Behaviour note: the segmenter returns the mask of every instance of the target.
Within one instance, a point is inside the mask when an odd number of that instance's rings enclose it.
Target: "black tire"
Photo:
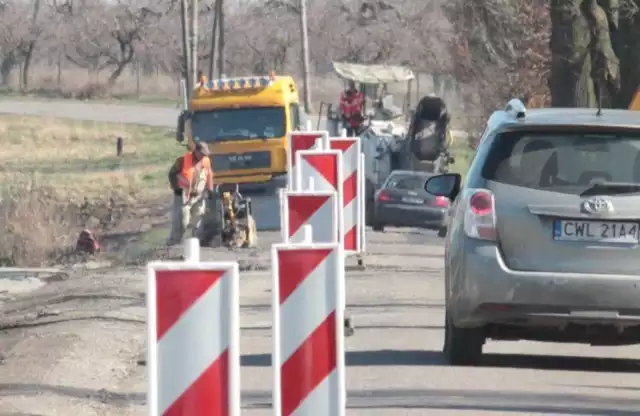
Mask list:
[[[437,237],[443,238],[445,237],[447,232],[447,227],[445,226],[443,226],[438,229]]]
[[[384,225],[378,224],[373,224],[372,226],[372,230],[378,232],[384,232]]]
[[[375,204],[373,200],[367,199],[365,207],[366,207],[365,212],[365,221],[366,225],[373,225],[373,223],[375,215]]]
[[[450,365],[463,366],[474,366],[480,364],[482,357],[482,352],[485,341],[485,336],[482,328],[460,328],[455,326],[450,318],[448,313],[446,313],[445,322],[445,340],[443,348],[443,352],[446,360]]]

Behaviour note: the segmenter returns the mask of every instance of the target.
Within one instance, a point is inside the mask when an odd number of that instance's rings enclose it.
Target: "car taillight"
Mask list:
[[[391,201],[392,199],[389,194],[384,191],[381,191],[378,195],[378,201]]]
[[[469,192],[468,206],[466,210],[464,221],[464,229],[467,236],[473,238],[484,240],[496,240],[497,235],[496,228],[496,223],[494,198],[491,192],[486,190],[471,189]]]
[[[449,200],[447,197],[441,196],[437,196],[433,204],[435,207],[439,207],[444,208],[449,206]]]

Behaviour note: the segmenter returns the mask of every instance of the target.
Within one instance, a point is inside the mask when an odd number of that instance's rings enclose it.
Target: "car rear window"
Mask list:
[[[573,194],[578,194],[595,183],[611,182],[640,183],[640,133],[620,132],[581,132],[553,131],[538,132],[512,131],[499,134],[494,140],[482,170],[482,175],[484,179],[506,184],[529,188]]]
[[[426,181],[428,177],[423,175],[394,174],[389,179],[386,185],[387,188],[395,189],[408,190],[423,190]]]

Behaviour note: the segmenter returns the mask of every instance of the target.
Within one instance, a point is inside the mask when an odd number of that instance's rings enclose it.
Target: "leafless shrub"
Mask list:
[[[38,266],[60,256],[71,248],[75,242],[74,238],[77,231],[77,218],[74,212],[58,200],[53,189],[39,186],[33,182],[20,182],[3,188],[0,192],[0,221],[3,225],[3,236],[0,240],[0,263],[6,266]]]

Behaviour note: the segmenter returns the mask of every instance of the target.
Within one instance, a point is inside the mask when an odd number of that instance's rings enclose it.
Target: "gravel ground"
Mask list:
[[[445,366],[440,351],[443,335],[442,243],[432,232],[418,232],[402,229],[368,235],[371,255],[367,257],[367,270],[348,273],[347,285],[349,310],[358,326],[355,336],[347,340],[348,415],[463,415],[533,414],[584,415],[640,415],[640,353],[636,347],[606,348],[521,342],[489,342],[484,365],[474,368]],[[1,327],[19,326],[3,331],[0,340],[0,415],[145,415],[146,367],[139,362],[145,350],[144,270],[137,267],[73,272],[67,280],[50,284],[29,294],[18,294],[2,307]],[[270,360],[270,277],[267,271],[243,272],[241,276],[241,294],[243,415],[269,415],[271,373]],[[260,268],[268,266],[268,245],[278,238],[277,233],[262,234],[262,248],[250,255],[225,249],[207,250],[203,257],[210,259],[236,258]]]

